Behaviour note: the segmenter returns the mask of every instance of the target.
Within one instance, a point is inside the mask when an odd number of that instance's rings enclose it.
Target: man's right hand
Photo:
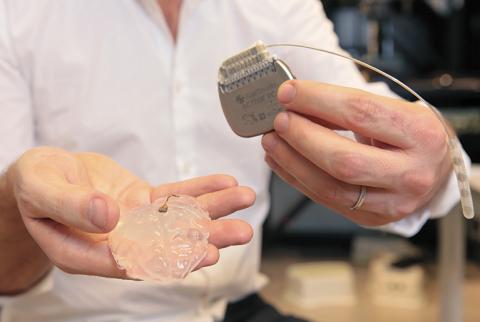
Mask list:
[[[173,194],[194,195],[215,220],[252,205],[255,199],[255,193],[249,188],[239,186],[234,178],[226,175],[215,175],[197,178],[181,182],[152,187],[106,156],[93,153],[72,153],[59,149],[47,147],[40,147],[27,151],[8,171],[6,175],[7,186],[12,191],[19,213],[28,232],[51,262],[66,272],[120,278],[126,278],[125,273],[118,268],[110,252],[107,241],[109,232],[115,227],[121,211],[149,203],[161,196]],[[252,228],[246,222],[236,219],[223,219],[211,221],[208,254],[199,267],[215,264],[219,257],[218,248],[247,243],[252,238]],[[15,244],[6,247],[0,235],[0,249],[15,252]],[[8,258],[20,257],[25,252],[21,252]],[[0,220],[6,220],[7,216],[1,216]],[[3,265],[9,263],[0,263],[0,273]],[[0,274],[0,279],[6,278],[4,274]],[[20,263],[26,259],[18,258]]]

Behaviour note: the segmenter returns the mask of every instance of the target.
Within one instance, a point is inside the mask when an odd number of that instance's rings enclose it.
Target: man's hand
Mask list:
[[[22,219],[29,233],[52,263],[67,272],[121,278],[125,278],[124,272],[119,270],[110,252],[107,241],[108,233],[115,227],[121,211],[147,204],[161,196],[173,194],[182,194],[195,196],[212,217],[208,251],[207,256],[198,267],[216,264],[219,257],[218,248],[247,243],[252,238],[252,228],[246,222],[235,219],[218,219],[238,210],[251,206],[256,198],[254,192],[246,187],[239,187],[235,179],[225,175],[215,175],[154,187],[141,180],[106,156],[92,153],[70,153],[56,148],[42,147],[29,150],[10,168],[7,178],[13,190]]]
[[[306,81],[295,80],[286,82],[279,88],[278,100],[287,110],[276,117],[274,125],[275,131],[264,136],[262,144],[266,152],[266,161],[279,176],[315,201],[335,210],[361,225],[375,226],[397,221],[414,212],[427,203],[447,178],[451,170],[445,131],[441,123],[429,109],[418,104],[371,94],[363,91]],[[361,186],[367,186],[366,198],[361,208],[354,211],[350,209],[358,200]],[[333,130],[350,130],[356,134],[357,141],[342,136]]]

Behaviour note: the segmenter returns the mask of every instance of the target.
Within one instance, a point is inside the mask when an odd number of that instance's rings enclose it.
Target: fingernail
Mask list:
[[[270,152],[272,152],[277,144],[278,143],[278,139],[274,136],[276,135],[269,133],[271,134],[266,134],[262,139],[262,145],[265,151]]]
[[[106,202],[102,199],[100,198],[96,198],[92,200],[90,204],[88,216],[90,221],[96,226],[101,229],[105,228],[107,224],[107,220],[108,216],[107,211],[108,211]]]
[[[296,88],[292,85],[289,83],[284,83],[279,88],[277,97],[279,102],[284,104],[289,103],[293,100],[296,94]]]
[[[274,128],[277,132],[281,133],[285,133],[288,129],[289,123],[289,114],[286,112],[280,112],[276,117],[274,121]]]

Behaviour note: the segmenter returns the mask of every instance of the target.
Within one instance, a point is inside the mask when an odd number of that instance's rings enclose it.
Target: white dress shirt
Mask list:
[[[192,274],[183,282],[167,285],[84,276],[73,276],[56,269],[32,291],[20,296],[3,299],[2,322],[23,321],[146,321],[191,322],[221,320],[227,300],[235,300],[259,289],[266,281],[259,273],[260,255],[260,228],[269,207],[268,184],[270,171],[264,162],[259,138],[246,139],[236,136],[230,129],[223,115],[217,95],[217,69],[224,59],[261,39],[267,43],[287,42],[308,44],[339,51],[338,42],[319,2],[315,0],[183,0],[178,36],[175,44],[160,11],[152,0],[0,0],[0,169],[6,167],[25,150],[35,145],[51,145],[73,151],[93,151],[106,154],[150,183],[159,184],[214,173],[226,173],[235,176],[241,184],[253,187],[257,194],[257,202],[253,207],[233,215],[250,221],[255,230],[255,239],[247,245],[222,250],[220,263]],[[278,54],[291,68],[297,77],[361,88],[391,96],[385,86],[367,84],[352,64],[337,58],[295,49],[281,49]],[[431,205],[402,221],[384,228],[408,235],[415,233],[427,218],[445,213],[458,199],[454,180],[450,180]]]

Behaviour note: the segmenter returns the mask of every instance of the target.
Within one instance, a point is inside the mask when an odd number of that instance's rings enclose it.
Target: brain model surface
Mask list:
[[[206,256],[209,232],[208,227],[210,218],[207,212],[201,208],[195,198],[188,196],[172,196],[161,198],[150,205],[135,209],[121,215],[119,222],[116,227],[109,235],[109,245],[112,253],[119,267],[126,270],[128,277],[144,280],[157,281],[170,281],[186,277],[200,262]]]

